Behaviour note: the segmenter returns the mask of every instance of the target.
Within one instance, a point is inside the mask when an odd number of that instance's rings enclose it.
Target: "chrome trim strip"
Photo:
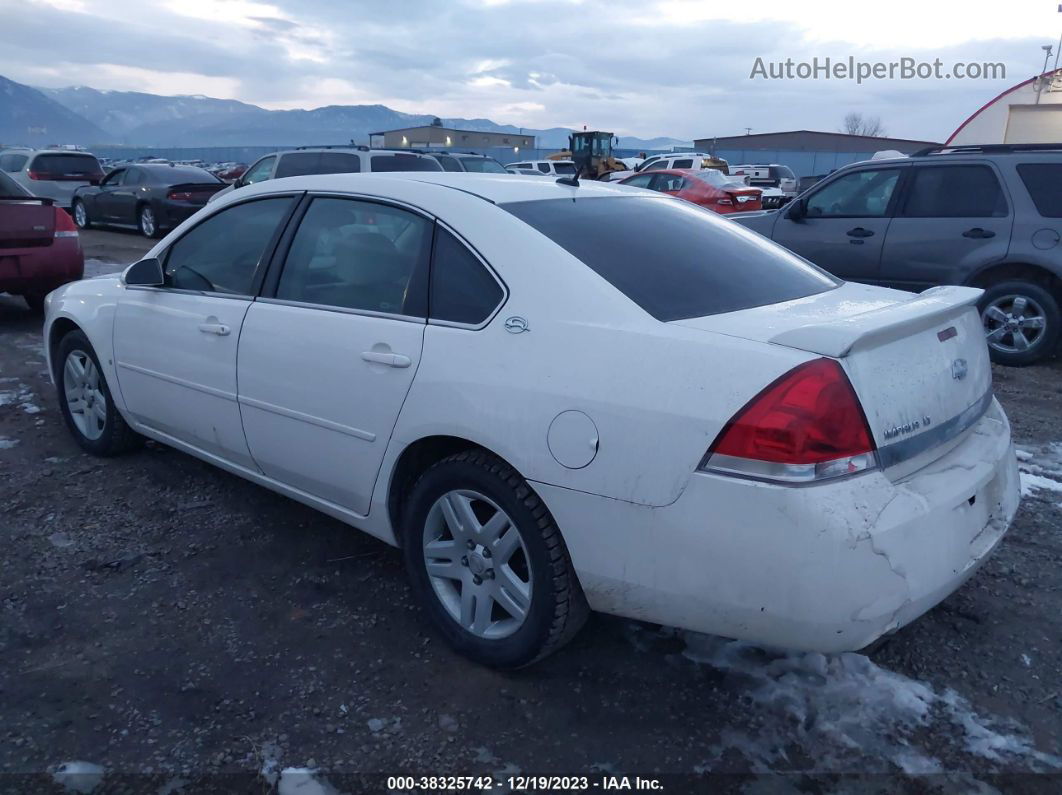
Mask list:
[[[291,307],[305,309],[309,309],[369,317],[402,321],[423,325],[427,323],[423,317],[382,312],[330,305],[312,303],[294,300],[259,296],[253,300],[257,303]]]
[[[884,470],[910,459],[933,448],[943,444],[960,435],[978,422],[988,410],[993,400],[993,393],[990,388],[978,401],[950,419],[919,434],[878,448],[877,453],[879,464]]]
[[[204,385],[135,365],[119,361],[117,367],[152,377],[226,400],[236,401],[236,394]]]
[[[238,401],[241,405],[245,405],[288,418],[297,420],[329,430],[348,435],[369,442],[375,442],[376,434],[304,413],[278,406],[261,400],[240,396]]]

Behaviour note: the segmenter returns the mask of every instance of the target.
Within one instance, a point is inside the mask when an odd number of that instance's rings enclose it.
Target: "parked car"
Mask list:
[[[672,169],[659,171],[655,170],[630,176],[618,183],[626,186],[646,188],[684,199],[722,214],[731,213],[741,210],[761,210],[761,190],[730,181],[727,176],[717,169]]]
[[[91,454],[114,455],[146,436],[194,455],[402,547],[415,594],[446,640],[473,659],[502,668],[528,664],[564,645],[592,609],[764,644],[830,652],[857,649],[915,619],[965,582],[998,544],[1018,507],[1018,471],[1007,418],[991,393],[991,372],[970,287],[939,288],[923,296],[840,281],[756,234],[687,202],[591,181],[511,180],[476,174],[318,175],[252,185],[213,204],[121,274],[68,285],[48,295],[44,340],[63,418],[77,442]]]
[[[315,174],[404,171],[443,171],[438,159],[424,153],[399,150],[371,149],[364,146],[346,147],[301,147],[295,150],[283,151],[267,155],[257,161],[229,186],[218,193],[215,199],[246,186],[277,178]]]
[[[0,169],[35,196],[50,199],[62,208],[71,208],[74,194],[79,187],[90,185],[103,178],[103,171],[96,157],[88,153],[59,150],[10,149],[0,154]]]
[[[22,296],[31,310],[42,311],[45,294],[68,282],[80,279],[83,275],[84,257],[77,231],[69,215],[50,199],[35,197],[7,174],[0,171],[0,291]]]
[[[576,173],[575,162],[568,160],[547,160],[538,160],[522,161],[509,164],[507,168],[511,170],[536,172],[549,176],[570,176]]]
[[[224,181],[230,183],[235,181],[245,173],[248,167],[245,163],[224,163],[215,168],[208,169],[218,177]]]
[[[1028,365],[1054,352],[1062,331],[1062,189],[1062,145],[1006,145],[925,150],[911,157],[855,163],[835,171],[782,210],[734,218],[842,278],[920,291],[935,285],[972,285],[986,290],[979,302],[987,342],[994,360],[1007,365]]]
[[[221,180],[203,169],[194,167],[143,163],[112,170],[98,185],[82,187],[75,192],[72,211],[77,226],[83,230],[98,225],[134,228],[147,237],[159,237],[164,230],[172,229],[204,206],[211,197],[225,186]]]
[[[788,166],[777,164],[742,164],[729,166],[729,175],[748,175],[750,186],[765,188],[776,188],[782,191],[789,200],[798,194],[798,182],[796,176]]]
[[[470,153],[444,152],[429,152],[428,154],[439,162],[443,170],[452,172],[497,173],[503,174],[508,173],[505,167],[495,159],[487,156]]]
[[[653,170],[682,169],[697,169],[718,168],[726,165],[726,161],[705,152],[684,152],[676,153],[652,155],[634,169],[635,173]]]

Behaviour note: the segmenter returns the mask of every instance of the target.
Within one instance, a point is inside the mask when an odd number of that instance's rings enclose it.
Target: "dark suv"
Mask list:
[[[830,174],[782,210],[730,215],[732,219],[767,236],[841,278],[917,291],[941,284],[972,285],[986,289],[979,304],[992,360],[1009,365],[1027,365],[1053,352],[1062,327],[1062,144],[1048,145],[992,145],[926,149],[908,157],[855,163]]]

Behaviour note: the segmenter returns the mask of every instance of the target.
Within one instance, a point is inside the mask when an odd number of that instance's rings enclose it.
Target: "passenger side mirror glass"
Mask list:
[[[128,268],[124,275],[124,283],[128,286],[162,286],[164,282],[164,275],[162,265],[158,258],[146,258],[135,263]]]

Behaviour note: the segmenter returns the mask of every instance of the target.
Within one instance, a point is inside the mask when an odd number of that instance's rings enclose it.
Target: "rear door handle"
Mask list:
[[[396,368],[408,368],[413,361],[407,356],[400,354],[372,351],[366,351],[361,353],[361,358],[368,362],[377,363]]]
[[[865,238],[873,236],[874,232],[871,230],[866,229],[862,227],[857,227],[848,231],[846,235],[856,238]]]
[[[199,324],[198,329],[204,333],[214,334],[220,336],[226,336],[230,334],[231,330],[229,326],[224,324],[207,322]]]
[[[963,236],[968,238],[983,239],[995,237],[995,232],[978,227],[972,228],[962,233]]]

